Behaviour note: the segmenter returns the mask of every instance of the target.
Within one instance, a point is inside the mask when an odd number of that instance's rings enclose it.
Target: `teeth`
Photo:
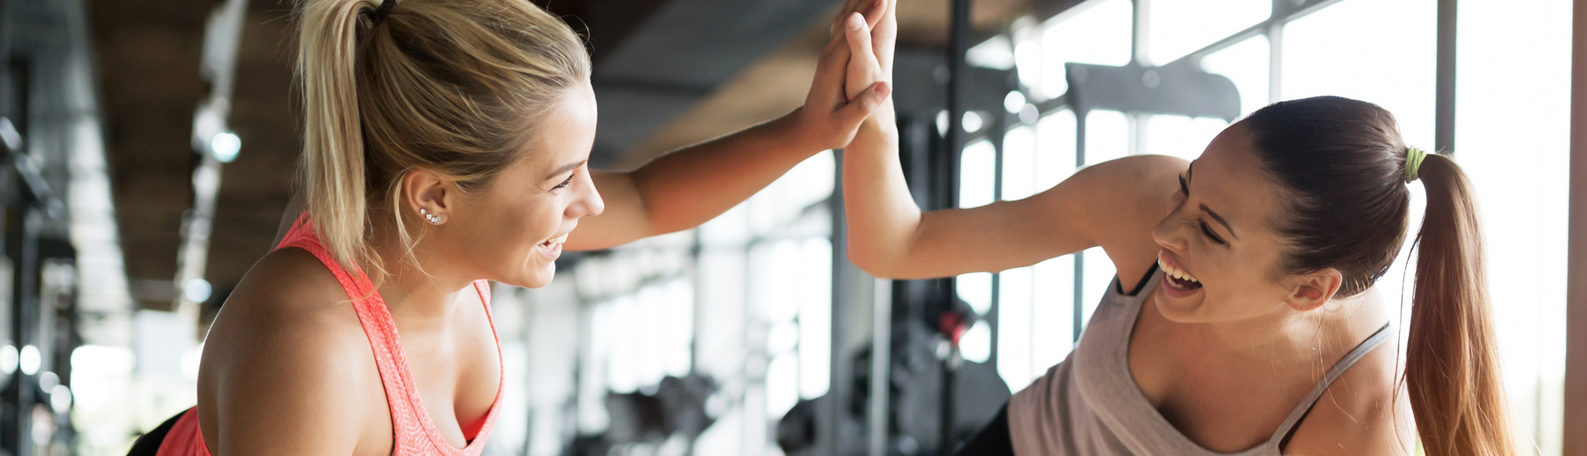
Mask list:
[[[1159,257],[1158,265],[1169,276],[1186,282],[1199,283],[1197,279],[1186,272],[1172,267],[1170,266]]]
[[[543,243],[543,245],[548,245],[561,244],[565,242],[569,234],[565,234],[563,235],[549,240]]]

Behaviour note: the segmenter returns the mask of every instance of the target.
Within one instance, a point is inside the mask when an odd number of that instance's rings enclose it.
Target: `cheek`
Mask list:
[[[562,215],[566,204],[560,201],[560,197],[549,197],[545,198],[532,198],[515,205],[511,211],[510,222],[516,224],[522,242],[533,246],[556,234],[563,228]]]

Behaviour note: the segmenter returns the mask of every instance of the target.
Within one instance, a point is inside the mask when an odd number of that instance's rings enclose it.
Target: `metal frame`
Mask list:
[[[1451,156],[1455,153],[1456,78],[1457,12],[1457,0],[1438,0],[1437,11],[1437,43],[1435,113],[1435,150]]]
[[[1569,455],[1587,455],[1587,9],[1578,1],[1573,12],[1572,52],[1570,178],[1566,311],[1566,353],[1564,386],[1563,453]]]

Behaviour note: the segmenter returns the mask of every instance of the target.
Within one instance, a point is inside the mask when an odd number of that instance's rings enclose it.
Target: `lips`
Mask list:
[[[563,246],[568,236],[567,232],[562,235],[540,243],[536,246],[535,250],[541,254],[545,258],[549,260],[554,260],[559,257],[563,250]]]
[[[540,244],[543,247],[550,247],[550,246],[563,244],[566,240],[569,234],[565,233],[562,235],[545,241]]]

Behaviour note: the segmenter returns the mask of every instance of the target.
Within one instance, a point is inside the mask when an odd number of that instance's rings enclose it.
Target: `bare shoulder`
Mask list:
[[[1295,455],[1344,454],[1379,455],[1415,454],[1415,427],[1413,415],[1403,388],[1397,388],[1396,359],[1396,346],[1391,342],[1378,347],[1335,381],[1302,422],[1283,453]]]
[[[1079,212],[1085,214],[1108,214],[1108,217],[1098,217],[1095,237],[1096,244],[1102,247],[1114,263],[1122,285],[1128,289],[1153,266],[1158,248],[1152,238],[1152,230],[1172,209],[1169,205],[1173,194],[1178,191],[1177,176],[1188,168],[1188,162],[1180,158],[1158,155],[1138,155],[1108,161],[1083,169],[1068,181],[1074,181],[1081,191],[1094,194],[1077,200],[1090,203]]]
[[[309,338],[313,344],[334,346],[353,335],[361,335],[361,330],[347,296],[329,270],[310,254],[299,249],[281,249],[268,254],[253,266],[225,302],[212,325],[205,346],[214,347],[248,349],[264,339],[277,338],[286,333]]]
[[[369,418],[369,395],[359,393],[380,385],[366,339],[348,299],[331,273],[310,254],[297,249],[282,249],[265,256],[247,274],[219,312],[205,341],[199,379],[199,410],[205,439],[212,449],[225,454],[259,448],[300,450],[302,454],[367,452],[359,447]]]

